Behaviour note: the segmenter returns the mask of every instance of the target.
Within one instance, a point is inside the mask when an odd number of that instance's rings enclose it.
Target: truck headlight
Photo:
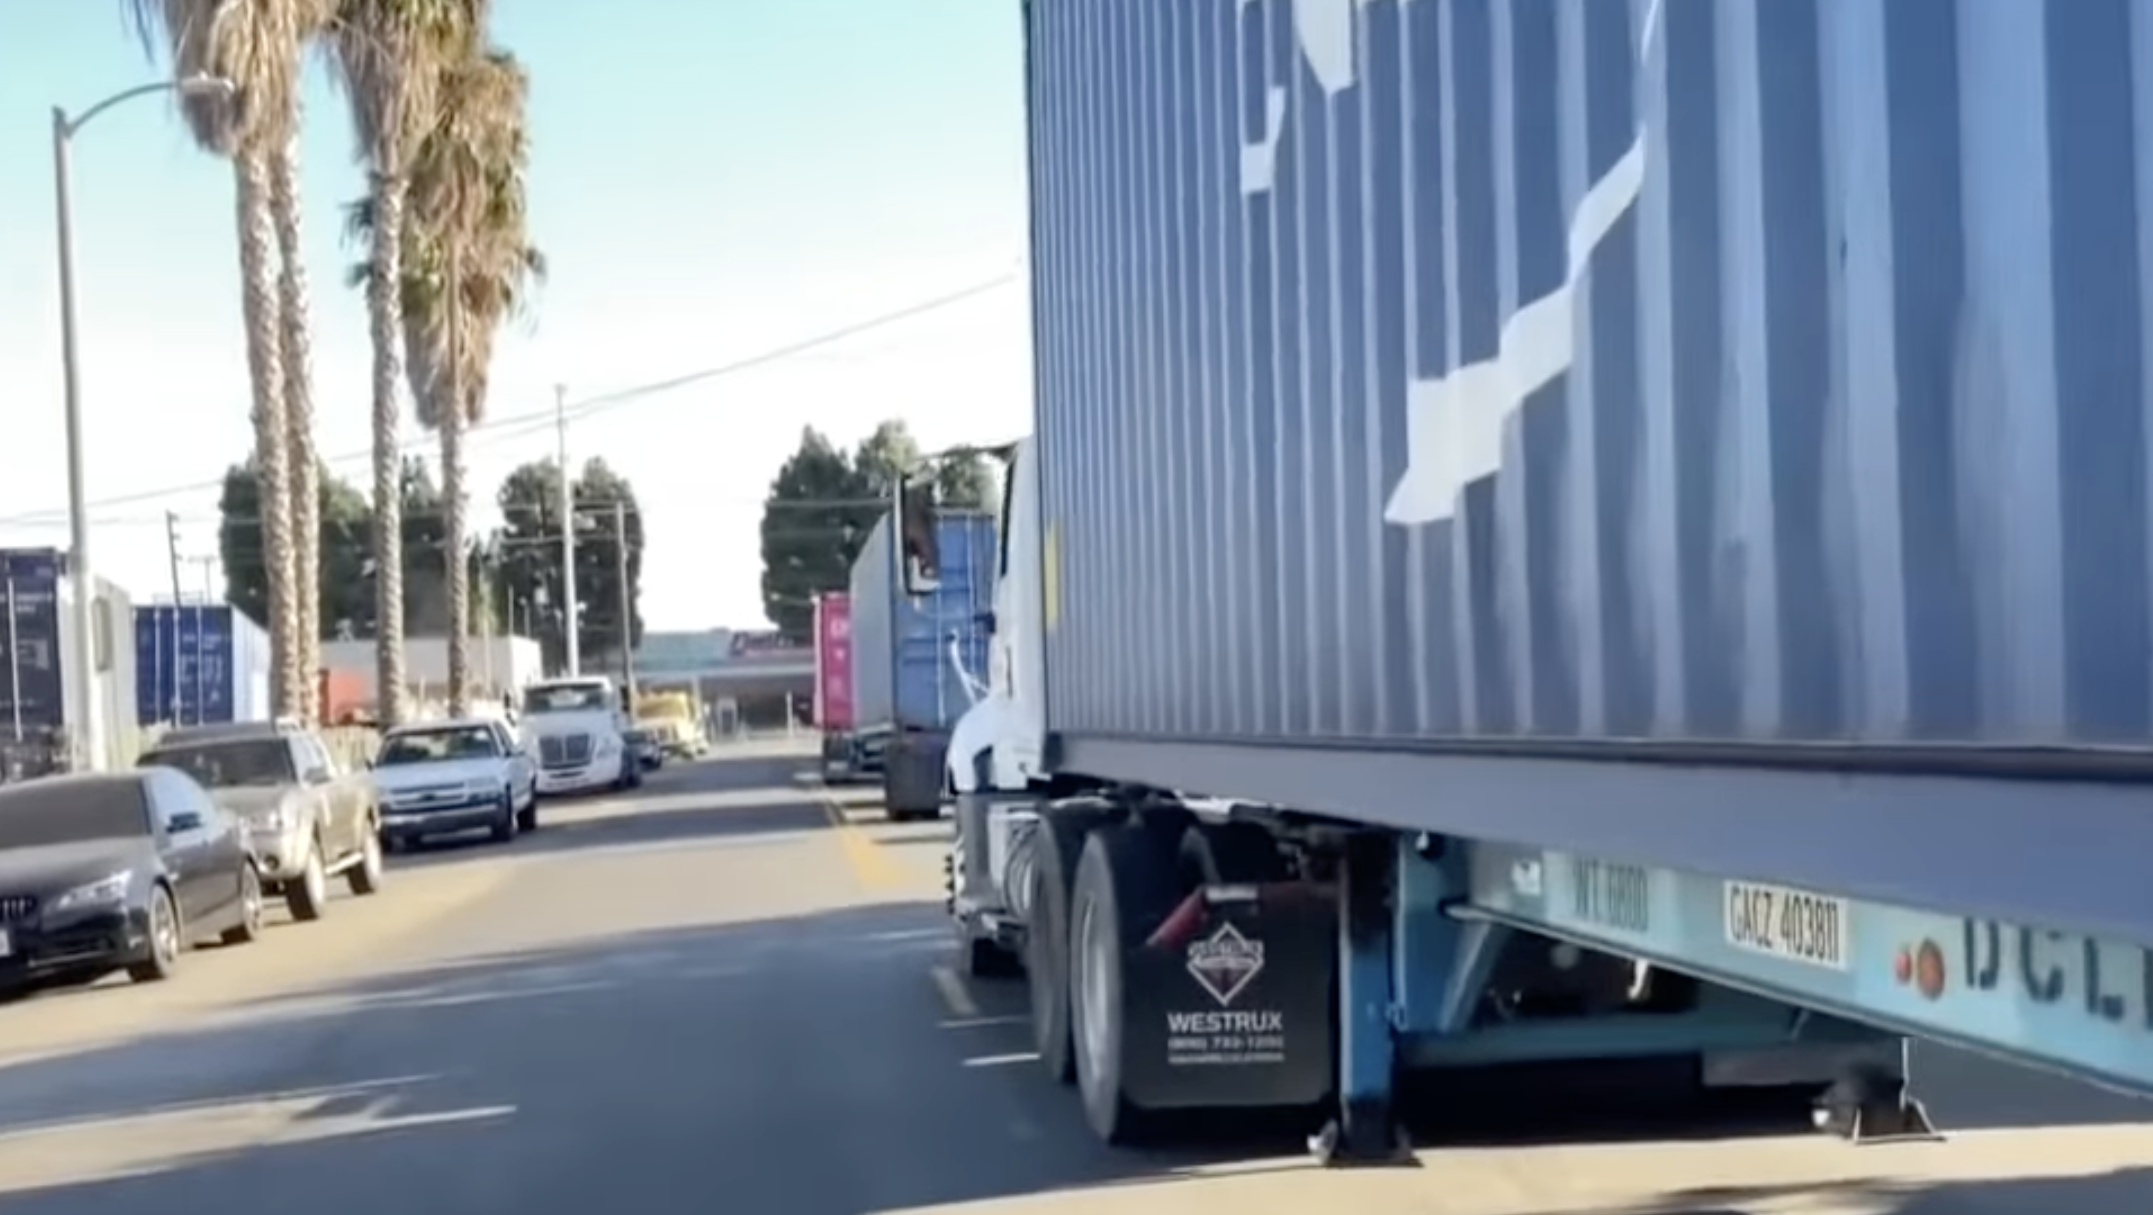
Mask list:
[[[609,735],[600,737],[596,746],[596,754],[601,757],[609,757],[619,752],[621,748],[621,738],[616,735]]]
[[[100,907],[120,903],[125,899],[130,886],[132,875],[131,871],[121,871],[96,881],[77,886],[61,894],[51,905],[51,910],[62,911],[91,907]]]

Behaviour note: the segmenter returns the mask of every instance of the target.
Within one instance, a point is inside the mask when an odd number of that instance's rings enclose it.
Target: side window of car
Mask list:
[[[495,722],[490,726],[496,745],[499,754],[505,757],[513,756],[517,750],[514,738],[502,724]]]
[[[169,837],[199,831],[213,826],[219,821],[220,813],[209,798],[191,778],[174,769],[154,768],[147,770],[152,820],[159,834]]]
[[[321,778],[334,775],[334,768],[325,750],[310,734],[295,734],[290,737],[295,756],[295,764],[303,782],[311,783]]]

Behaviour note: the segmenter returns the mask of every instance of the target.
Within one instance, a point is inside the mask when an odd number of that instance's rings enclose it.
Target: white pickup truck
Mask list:
[[[525,745],[538,760],[537,792],[544,797],[611,789],[624,790],[640,786],[643,772],[625,747],[627,719],[614,683],[606,677],[577,677],[541,681],[525,686],[518,725]]]

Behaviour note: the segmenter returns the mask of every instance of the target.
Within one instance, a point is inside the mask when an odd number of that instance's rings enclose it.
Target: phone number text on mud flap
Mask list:
[[[1285,1062],[1284,1014],[1278,1010],[1248,1010],[1242,1011],[1167,1012],[1168,1032],[1167,1052],[1169,1064],[1177,1066],[1266,1064]]]

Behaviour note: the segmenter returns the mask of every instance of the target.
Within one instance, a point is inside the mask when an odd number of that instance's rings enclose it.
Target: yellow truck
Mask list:
[[[638,725],[650,731],[667,753],[680,758],[700,757],[707,749],[701,702],[694,693],[684,690],[667,690],[642,694],[636,700],[635,717]]]

